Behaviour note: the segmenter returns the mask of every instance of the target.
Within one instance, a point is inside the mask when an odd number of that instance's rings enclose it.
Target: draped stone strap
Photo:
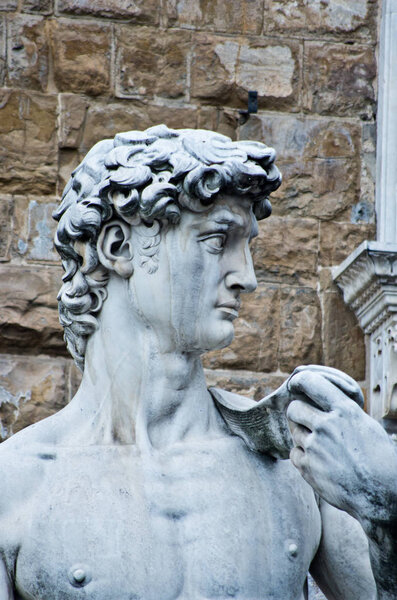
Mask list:
[[[268,455],[278,459],[289,459],[289,453],[293,445],[286,415],[286,409],[291,399],[285,384],[272,394],[258,402],[242,396],[214,387],[208,388],[218,409],[231,431],[243,439],[246,444],[251,450]]]
[[[287,380],[276,390],[268,396],[257,402],[245,397],[214,387],[209,388],[218,409],[231,431],[243,439],[248,447],[254,451],[266,454],[278,459],[287,459],[293,446],[291,434],[295,425],[287,419],[286,413],[288,407],[292,400],[302,400],[318,409],[328,411],[328,407],[313,400],[304,394],[294,391],[291,395],[290,386],[291,379],[296,375],[304,373],[320,374],[339,389],[345,393],[346,399],[353,400],[362,408],[364,404],[364,399],[360,388],[352,378],[336,369],[319,365],[305,365],[296,368]]]

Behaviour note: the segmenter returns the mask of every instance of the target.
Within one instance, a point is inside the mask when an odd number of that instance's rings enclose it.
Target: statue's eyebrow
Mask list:
[[[228,228],[236,227],[239,228],[244,228],[245,223],[243,217],[226,209],[222,209],[214,215],[208,220],[215,225],[220,226],[219,228],[226,232]],[[258,224],[256,218],[252,213],[251,228],[249,239],[250,241],[258,235]]]
[[[233,213],[224,210],[217,216],[213,219],[216,224],[222,225],[226,225],[227,227],[234,226],[240,227],[244,227],[244,220],[240,215]],[[257,220],[253,214],[252,216],[251,229],[249,238],[251,242],[251,240],[258,235],[258,225]]]
[[[228,211],[222,211],[218,216],[214,216],[213,220],[216,224],[220,224],[230,226],[235,226],[242,227],[244,226],[244,222],[243,218],[239,215]]]

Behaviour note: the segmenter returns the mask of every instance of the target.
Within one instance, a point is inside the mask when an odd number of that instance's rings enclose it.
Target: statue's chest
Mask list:
[[[48,472],[48,481],[34,500],[17,563],[17,580],[20,594],[36,600],[70,600],[80,598],[96,600],[153,600],[213,598],[262,598],[272,594],[274,598],[297,598],[318,541],[319,529],[318,512],[310,490],[287,464],[261,460],[232,437],[232,443],[220,443],[176,451],[150,461],[132,460],[127,451],[112,450],[83,457],[60,457]]]

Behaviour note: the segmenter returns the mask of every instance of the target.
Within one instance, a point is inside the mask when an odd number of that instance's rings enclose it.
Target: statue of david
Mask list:
[[[242,296],[255,290],[256,282],[249,244],[258,231],[258,221],[270,215],[269,194],[281,184],[273,150],[260,142],[236,141],[208,131],[172,130],[163,125],[141,132],[131,131],[97,143],[73,173],[55,215],[58,225],[55,242],[66,270],[59,296],[60,318],[69,350],[83,373],[81,386],[70,404],[60,412],[16,434],[0,446],[0,600],[304,600],[307,596],[307,577],[309,570],[329,600],[396,600],[397,594],[397,454],[384,429],[363,411],[360,387],[345,373],[321,366],[298,367],[281,387],[258,403],[217,388],[207,389],[200,356],[231,343]]]

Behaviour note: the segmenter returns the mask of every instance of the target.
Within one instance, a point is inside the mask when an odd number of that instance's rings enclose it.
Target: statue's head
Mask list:
[[[190,264],[176,265],[174,270],[193,269],[205,271],[211,286],[210,264],[199,267],[194,255],[197,244],[190,249],[184,232],[183,239],[175,243],[175,236],[187,228],[195,229],[195,241],[219,262],[230,220],[226,214],[230,208],[234,214],[232,221],[242,230],[244,239],[250,237],[256,221],[270,215],[271,210],[268,195],[282,183],[280,174],[274,163],[275,151],[261,143],[248,141],[233,142],[223,135],[203,130],[172,130],[161,124],[142,132],[134,131],[117,134],[113,140],[104,140],[96,144],[72,174],[54,217],[59,222],[54,243],[61,256],[65,272],[61,289],[58,296],[60,316],[68,348],[79,367],[83,368],[87,340],[98,326],[100,312],[107,295],[107,284],[111,274],[129,280],[146,278],[147,285],[151,287],[150,279],[155,280],[161,267],[161,248],[167,235],[168,255],[190,253]],[[241,291],[251,291],[255,285],[234,282],[230,279],[231,298],[236,299]],[[192,294],[180,294],[179,305],[190,303],[190,312],[195,311],[191,298],[197,291],[191,290]],[[226,320],[234,314],[233,303],[226,298],[223,314]],[[188,273],[171,274],[172,266],[170,273],[161,279],[186,279]],[[206,231],[206,224],[210,216],[217,228]]]

